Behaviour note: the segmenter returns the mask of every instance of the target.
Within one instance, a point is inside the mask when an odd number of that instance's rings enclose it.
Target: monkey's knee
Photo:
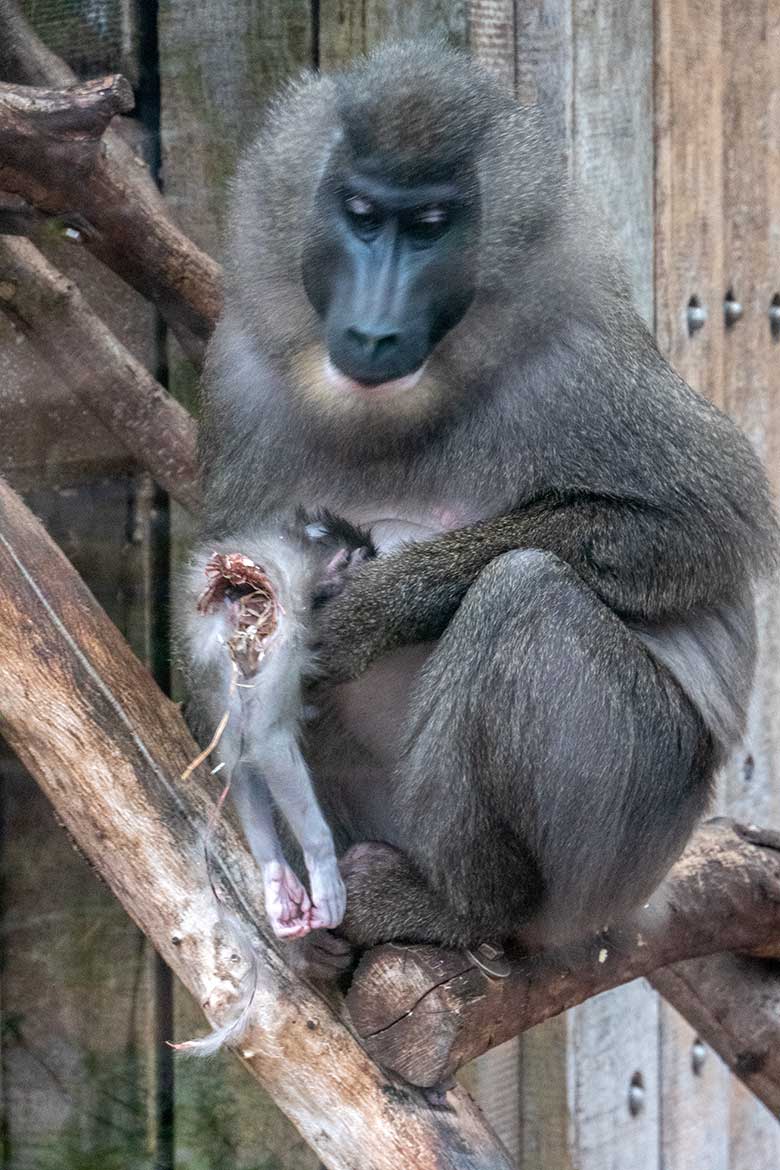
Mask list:
[[[494,592],[507,588],[516,589],[518,582],[526,582],[530,584],[548,583],[552,584],[567,580],[575,581],[582,587],[582,583],[573,569],[563,560],[551,552],[533,548],[522,548],[509,551],[495,558],[479,575],[472,589]]]
[[[433,656],[421,691],[422,713],[407,760],[410,772],[401,785],[412,856],[436,887],[447,890],[450,904],[490,910],[496,925],[521,925],[541,915],[574,935],[600,926],[648,895],[681,849],[706,803],[712,766],[706,730],[692,705],[625,625],[564,562],[550,554],[529,548],[498,557],[479,577]]]

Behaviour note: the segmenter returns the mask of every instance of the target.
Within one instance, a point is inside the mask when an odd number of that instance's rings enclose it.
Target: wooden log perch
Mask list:
[[[25,239],[0,236],[0,307],[65,382],[168,493],[190,511],[198,508],[200,496],[196,425],[192,417],[121,344],[89,306],[75,285],[54,268],[31,242]]]
[[[631,923],[584,943],[513,960],[508,978],[491,980],[462,952],[426,947],[381,946],[364,955],[348,996],[348,1008],[367,1049],[379,1063],[417,1085],[432,1086],[447,1081],[458,1068],[482,1052],[595,995],[633,979],[657,972],[656,986],[690,1019],[695,1020],[703,1036],[771,1108],[780,1108],[780,977],[740,977],[746,967],[702,957],[726,951],[780,950],[780,834],[724,821],[713,821],[703,826],[650,902]],[[753,1013],[761,1019],[761,1038],[753,1037]]]
[[[112,116],[133,107],[132,87],[118,74],[60,90],[0,83],[0,191],[16,195],[38,210],[70,221],[77,216],[84,245],[97,257],[157,305],[190,355],[199,360],[220,308],[220,268],[176,227],[143,162],[109,126]],[[0,12],[0,34],[5,18]]]
[[[18,161],[28,160],[32,152],[39,151],[42,140],[50,139],[56,152],[69,144],[68,157],[76,166],[83,160],[93,163],[98,141],[102,136],[114,115],[132,110],[134,103],[132,87],[121,75],[112,75],[63,88],[49,89],[40,87],[18,86],[0,82],[0,140],[5,148],[13,150]]]
[[[75,841],[187,987],[218,1023],[235,992],[240,972],[231,939],[223,936],[204,868],[202,838],[218,783],[205,770],[185,784],[177,778],[198,751],[176,706],[163,695],[57,547],[11,489],[0,480],[0,730],[45,791]],[[219,825],[214,877],[224,900],[255,934],[262,963],[249,1029],[240,1047],[240,1057],[331,1170],[511,1170],[512,1163],[463,1089],[452,1090],[443,1104],[431,1104],[425,1094],[378,1070],[330,1003],[292,974],[257,917],[263,894],[258,871],[227,818]]]

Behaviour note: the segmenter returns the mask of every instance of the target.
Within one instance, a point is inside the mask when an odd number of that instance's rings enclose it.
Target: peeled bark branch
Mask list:
[[[114,76],[58,90],[0,84],[0,190],[18,196],[37,210],[69,220],[77,216],[86,248],[157,305],[190,355],[199,360],[220,308],[220,267],[192,243],[173,222],[142,161],[109,125],[112,116],[133,106],[132,89],[122,77]],[[0,11],[0,33],[4,22]]]
[[[198,508],[200,497],[195,420],[186,411],[121,344],[87,304],[76,286],[55,269],[29,240],[0,236],[0,307],[70,387],[138,461],[173,498],[192,511]]]
[[[215,902],[204,873],[202,838],[218,784],[204,768],[185,785],[178,778],[197,750],[176,706],[161,693],[68,562],[17,496],[0,480],[0,730],[45,791],[73,838],[171,967],[217,1023],[236,989],[237,971],[231,939],[222,937]],[[449,1092],[445,1107],[430,1105],[424,1093],[382,1073],[368,1057],[332,1005],[293,975],[256,916],[263,900],[260,877],[241,840],[224,818],[219,827],[215,877],[223,898],[256,936],[262,964],[248,1032],[240,1047],[241,1058],[331,1170],[431,1170],[511,1170],[512,1162],[463,1090]]]
[[[50,139],[57,148],[64,146],[69,147],[69,156],[77,166],[82,160],[93,164],[99,141],[114,115],[132,110],[134,103],[132,87],[121,75],[113,75],[60,89],[20,86],[0,82],[0,143],[6,149],[14,150],[18,159],[29,161],[29,151],[40,150],[41,139]]]
[[[764,979],[760,998],[754,991],[757,977],[745,978],[739,973],[747,969],[719,958],[703,959],[724,950],[745,952],[777,947],[780,942],[780,834],[716,820],[704,826],[646,908],[630,924],[584,943],[515,960],[508,979],[491,980],[462,952],[425,947],[379,947],[364,956],[347,999],[352,1018],[368,1050],[377,1061],[416,1085],[431,1086],[446,1081],[460,1066],[490,1048],[595,995],[633,979],[657,972],[656,986],[687,1016],[741,1077],[756,1063],[739,1055],[756,1051],[749,1021],[754,1010],[762,1015],[762,1078],[744,1078],[769,1106],[777,1108],[780,1090],[780,1024],[780,979],[772,979],[773,1013],[766,1010],[768,982]],[[685,980],[688,969],[697,971],[696,979]],[[713,1020],[712,1005],[718,1004],[719,1012]]]

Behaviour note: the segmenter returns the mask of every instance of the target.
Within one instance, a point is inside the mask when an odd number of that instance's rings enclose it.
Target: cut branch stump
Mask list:
[[[348,995],[349,1010],[360,1037],[377,1062],[420,1087],[447,1082],[460,1067],[484,1051],[593,996],[641,976],[647,976],[688,1019],[694,1020],[703,1037],[775,1112],[780,1104],[780,983],[777,972],[758,962],[704,958],[725,951],[776,953],[780,943],[780,834],[724,821],[706,823],[646,907],[629,924],[584,943],[513,960],[508,978],[490,980],[464,952],[392,945],[379,947],[365,954]],[[760,1036],[754,1038],[751,1014],[761,1021]]]

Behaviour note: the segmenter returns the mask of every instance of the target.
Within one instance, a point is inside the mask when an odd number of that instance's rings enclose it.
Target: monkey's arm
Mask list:
[[[402,549],[365,565],[346,586],[342,594],[323,608],[319,625],[319,655],[323,673],[334,681],[358,676],[380,655],[400,645],[434,639],[443,632],[474,579],[495,558],[516,548],[533,548],[551,552],[570,564],[605,603],[626,619],[656,621],[683,614],[693,608],[727,602],[743,586],[750,569],[743,543],[719,533],[705,516],[690,510],[678,513],[657,509],[641,502],[582,496],[566,500],[544,499],[518,511],[478,523]]]

